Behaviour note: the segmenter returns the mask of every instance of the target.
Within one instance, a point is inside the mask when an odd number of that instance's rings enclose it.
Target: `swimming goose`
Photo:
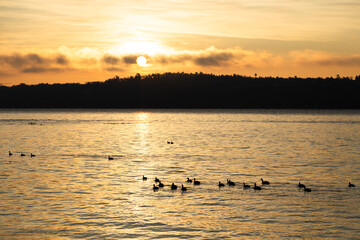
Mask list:
[[[153,190],[155,191],[159,190],[159,187],[155,186],[155,184],[153,184]]]
[[[146,178],[143,174],[142,180],[145,181],[147,180],[147,176]]]
[[[269,185],[270,183],[271,182],[265,181],[261,178],[262,184],[265,185]]]
[[[243,188],[246,189],[250,188],[250,185],[248,185],[244,183],[243,184]]]
[[[306,188],[306,187],[303,183],[302,185],[299,181],[298,186],[300,188]]]
[[[182,191],[186,191],[187,189],[187,188],[183,186],[183,183],[181,189]]]
[[[160,181],[156,176],[155,178],[155,182],[159,182]]]
[[[253,189],[256,190],[261,190],[261,187],[256,185],[256,183],[254,183],[254,185]]]
[[[31,153],[30,157],[35,157],[35,155]]]
[[[108,156],[108,160],[113,160],[114,158],[110,156]]]
[[[228,179],[227,180],[227,184],[230,186],[235,186],[235,183]]]
[[[355,185],[350,182],[349,182],[348,186],[351,187],[355,187]]]
[[[9,151],[9,156],[12,156],[13,155],[11,151]]]
[[[176,190],[177,188],[177,186],[173,183],[172,182],[171,189],[172,190]]]
[[[192,183],[192,180],[188,178],[187,179],[186,183],[187,182]]]
[[[164,185],[160,180],[159,183],[159,187],[164,187]]]
[[[218,186],[220,187],[224,187],[226,185],[224,184],[219,181]]]
[[[194,185],[200,185],[200,181],[197,181],[194,177]]]
[[[25,154],[21,153],[20,156],[25,156]]]
[[[304,192],[310,192],[313,191],[309,188],[305,187],[304,190]]]

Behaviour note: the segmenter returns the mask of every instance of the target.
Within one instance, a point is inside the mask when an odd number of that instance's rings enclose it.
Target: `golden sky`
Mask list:
[[[267,76],[295,76],[303,77],[352,76],[360,75],[360,0],[200,0],[196,1],[184,0],[134,0],[130,1],[114,0],[0,0],[0,83],[6,85],[23,83],[32,84],[41,83],[102,81],[117,75],[121,77],[130,75],[169,72],[199,72],[219,74],[233,74]],[[136,63],[139,56],[144,56],[147,62]]]

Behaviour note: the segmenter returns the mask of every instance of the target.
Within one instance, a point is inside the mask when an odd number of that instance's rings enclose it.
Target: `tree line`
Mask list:
[[[129,77],[121,78],[117,76],[102,82],[89,82],[85,84],[74,83],[58,84],[47,84],[29,85],[23,84],[12,86],[0,86],[0,108],[143,108],[256,108],[311,109],[323,108],[328,109],[360,109],[360,75],[354,79],[346,77],[326,78],[305,78],[291,77],[287,78],[275,77],[254,77],[238,75],[219,75],[199,73],[164,73],[162,74],[151,74],[143,76],[139,74]]]

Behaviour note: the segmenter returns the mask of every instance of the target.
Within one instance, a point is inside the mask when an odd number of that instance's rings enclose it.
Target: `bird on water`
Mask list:
[[[256,190],[261,190],[261,187],[256,185],[256,183],[254,183],[254,185],[253,189]]]
[[[243,188],[246,189],[250,188],[250,185],[243,183]]]
[[[9,156],[12,156],[13,155],[11,151],[9,151]]]
[[[235,186],[235,183],[228,179],[227,180],[227,184],[230,186]]]
[[[304,190],[304,192],[310,192],[313,191],[309,188],[305,187]]]
[[[300,188],[306,188],[304,184],[301,184],[299,181],[298,186]]]
[[[155,184],[153,184],[153,190],[155,191],[159,190],[159,187],[155,186]]]
[[[177,189],[177,185],[176,185],[173,183],[172,182],[171,189],[172,190],[176,190]]]
[[[159,187],[164,187],[164,185],[160,180],[159,183]]]
[[[35,157],[35,155],[31,153],[30,157]]]
[[[268,181],[264,181],[261,177],[262,184],[265,185],[269,185],[271,183]]]
[[[194,177],[194,185],[200,185],[200,181],[197,181]]]
[[[146,178],[143,174],[142,180],[145,181],[147,180],[147,176]]]
[[[355,187],[355,185],[350,182],[349,182],[348,186],[351,187]]]
[[[189,179],[189,177],[187,177],[187,181],[186,182],[192,183],[192,181],[193,180]]]
[[[219,181],[218,186],[220,187],[224,187],[226,185],[224,184]]]
[[[156,176],[155,178],[155,182],[160,182],[160,181]]]
[[[108,160],[113,160],[114,158],[110,156],[108,156]]]
[[[183,186],[183,183],[181,189],[183,191],[187,191],[187,188]]]
[[[25,156],[25,154],[21,153],[20,156]]]

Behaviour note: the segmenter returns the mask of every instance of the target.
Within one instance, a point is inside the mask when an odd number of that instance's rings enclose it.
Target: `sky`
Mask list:
[[[291,76],[306,77],[335,77],[336,75],[354,77],[360,74],[360,0],[196,0],[159,0],[155,1],[141,0],[124,1],[120,0],[0,0],[0,84],[9,86],[20,84],[57,83],[103,81],[116,75],[122,77],[132,76],[138,73],[142,75],[167,72],[198,72],[218,74],[231,74],[287,77]]]

